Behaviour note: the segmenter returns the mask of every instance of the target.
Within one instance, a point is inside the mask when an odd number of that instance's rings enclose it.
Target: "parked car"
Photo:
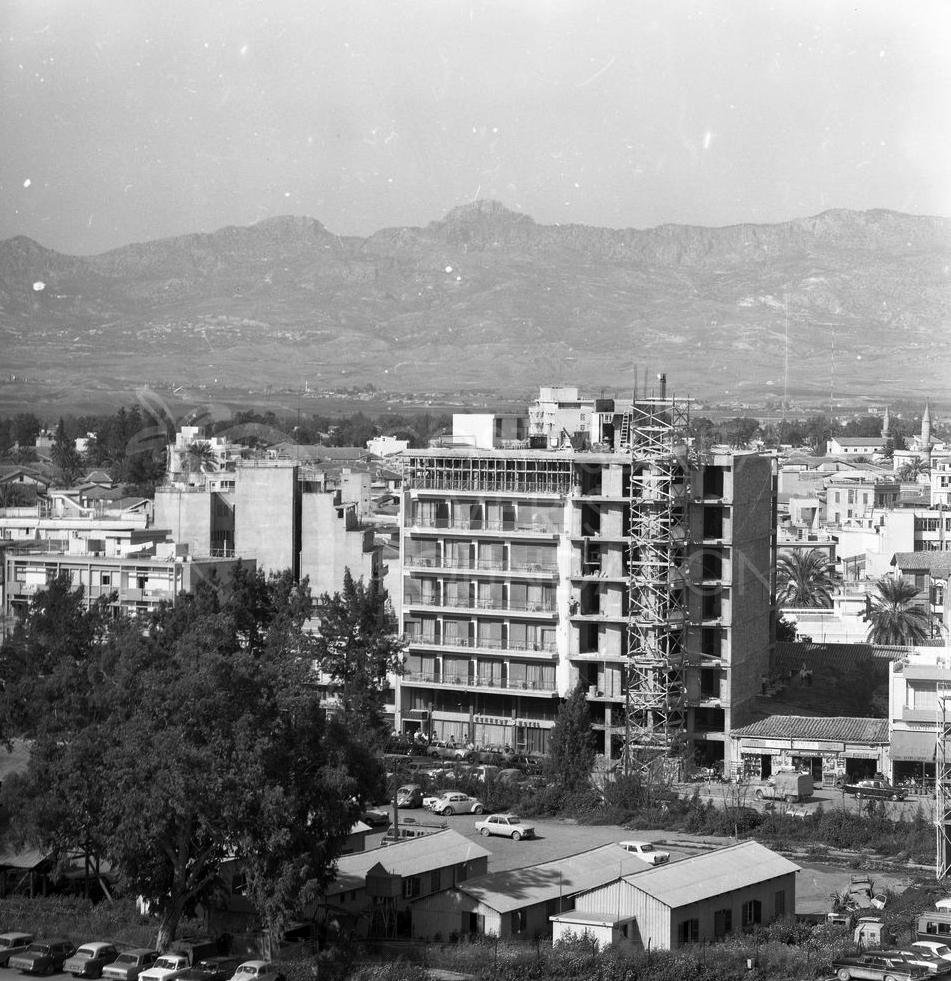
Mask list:
[[[882,951],[887,956],[899,956],[910,963],[926,969],[929,975],[945,974],[950,966],[939,958],[915,950],[907,949]]]
[[[54,939],[54,940],[34,942],[24,951],[11,957],[8,962],[9,968],[19,970],[24,973],[45,974],[50,974],[62,971],[64,963],[73,954],[75,949],[69,941],[64,939]]]
[[[241,957],[225,956],[219,956],[202,960],[196,965],[188,969],[179,976],[179,981],[228,981],[233,975],[242,962]]]
[[[814,783],[811,775],[788,771],[781,771],[772,776],[766,784],[755,789],[755,797],[759,800],[776,800],[801,802],[812,797],[814,793]]]
[[[850,981],[850,979],[872,979],[872,981],[910,981],[914,979],[927,977],[928,973],[926,969],[912,964],[904,959],[887,956],[881,951],[872,951],[840,958],[831,962],[838,981]]]
[[[941,960],[945,965],[945,970],[951,970],[951,947],[938,941],[918,940],[909,945],[910,950],[919,952],[923,954],[927,957],[935,957]]]
[[[0,934],[0,966],[7,966],[9,960],[12,956],[27,950],[30,945],[33,941],[33,935],[26,933],[14,931]]]
[[[479,831],[482,836],[486,837],[493,835],[507,836],[516,841],[527,838],[535,838],[535,832],[534,827],[524,822],[516,814],[498,814],[490,816],[486,819],[475,824],[475,829]]]
[[[140,981],[177,981],[181,974],[185,972],[190,966],[188,954],[178,951],[173,951],[162,955],[146,970],[139,975]]]
[[[531,775],[541,774],[543,769],[543,764],[542,760],[534,756],[522,754],[516,754],[509,757],[506,761],[507,766],[521,769],[524,772]]]
[[[514,768],[507,768],[500,771],[497,778],[500,783],[508,785],[517,784],[523,782],[526,778],[525,773],[521,770]]]
[[[659,865],[669,863],[671,853],[655,849],[653,844],[649,842],[629,840],[619,842],[620,847],[626,851],[637,856],[647,863],[654,865]]]
[[[459,746],[452,742],[442,741],[431,742],[428,748],[428,755],[435,758],[464,760],[472,754],[472,750],[468,750],[463,746]]]
[[[251,960],[240,963],[230,981],[286,981],[283,975],[276,964],[260,960]]]
[[[120,953],[115,961],[103,968],[102,977],[108,981],[137,981],[139,975],[153,964],[159,955],[155,950],[143,948],[133,948]]]
[[[905,791],[894,786],[884,779],[874,778],[860,780],[855,783],[846,783],[843,788],[845,794],[853,795],[858,799],[868,798],[877,799],[887,799],[895,801],[904,800],[907,796]]]
[[[396,795],[397,808],[417,808],[423,806],[423,796],[421,787],[417,784],[407,784],[398,788]]]
[[[361,813],[360,820],[372,828],[381,826],[388,825],[390,821],[390,813],[389,808],[382,806],[379,807],[369,808]]]
[[[448,816],[458,813],[469,813],[482,814],[485,806],[478,800],[466,794],[457,792],[448,792],[435,799],[430,798],[429,809],[435,813]]]
[[[82,945],[75,952],[63,965],[64,972],[72,974],[74,977],[97,978],[101,976],[103,968],[114,961],[118,956],[118,952],[114,945],[108,942],[94,941]]]

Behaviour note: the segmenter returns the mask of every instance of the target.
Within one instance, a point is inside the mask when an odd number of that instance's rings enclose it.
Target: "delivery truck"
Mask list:
[[[776,773],[767,783],[755,789],[755,797],[760,800],[777,800],[802,802],[811,798],[815,790],[812,775],[789,771]]]

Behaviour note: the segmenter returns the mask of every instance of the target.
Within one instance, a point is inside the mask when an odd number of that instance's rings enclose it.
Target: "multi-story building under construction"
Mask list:
[[[482,745],[508,745],[519,751],[545,751],[561,699],[580,683],[585,688],[604,754],[620,759],[626,747],[728,765],[729,729],[742,724],[766,674],[770,649],[776,488],[772,459],[751,453],[693,455],[686,442],[687,404],[667,397],[634,401],[593,400],[588,433],[566,434],[559,448],[472,446],[407,451],[404,455],[401,622],[408,644],[404,674],[398,684],[396,711],[399,728]],[[530,443],[550,447],[553,440],[535,437]]]

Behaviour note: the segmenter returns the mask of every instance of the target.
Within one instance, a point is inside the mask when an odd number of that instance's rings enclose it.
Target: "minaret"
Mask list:
[[[931,425],[930,406],[927,401],[921,420],[921,431],[918,443],[919,457],[923,464],[930,466],[933,443],[931,437]]]
[[[890,437],[890,419],[888,407],[886,406],[884,410],[881,434],[883,444],[887,442]]]

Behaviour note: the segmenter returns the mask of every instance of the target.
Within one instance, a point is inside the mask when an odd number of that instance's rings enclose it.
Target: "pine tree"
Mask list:
[[[584,686],[579,684],[560,707],[551,736],[549,751],[549,774],[553,782],[568,792],[576,792],[588,788],[595,757],[589,708]]]

